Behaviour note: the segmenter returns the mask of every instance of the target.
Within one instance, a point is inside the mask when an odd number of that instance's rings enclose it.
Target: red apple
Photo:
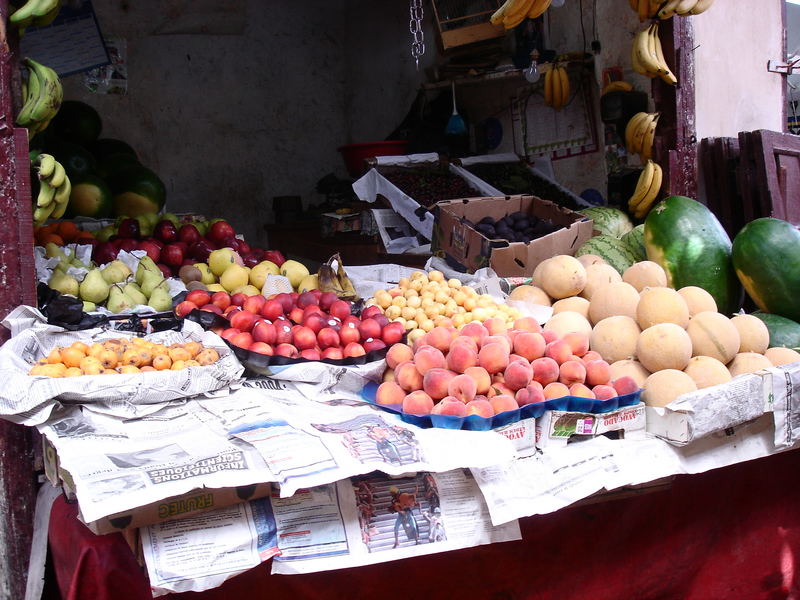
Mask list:
[[[324,349],[321,353],[321,358],[331,360],[339,360],[343,359],[343,353],[341,348],[337,347],[329,347]]]
[[[335,300],[331,305],[329,311],[331,315],[343,320],[351,314],[351,305],[349,302],[342,300]]]
[[[383,315],[383,311],[379,306],[375,305],[372,305],[365,307],[361,314],[361,319],[367,319],[375,316],[376,315]]]
[[[224,339],[230,341],[233,336],[242,333],[237,329],[232,327],[223,330],[219,335]]]
[[[316,313],[312,313],[304,318],[302,322],[303,325],[309,328],[317,334],[326,326],[326,321],[322,315]]]
[[[250,312],[243,310],[232,315],[230,320],[231,326],[236,328],[243,332],[249,332],[253,327],[257,318],[256,315]]]
[[[106,241],[108,242],[102,242],[95,246],[92,252],[92,259],[97,265],[109,263],[116,259],[119,251],[117,247],[112,242]]]
[[[242,310],[241,307],[235,305],[231,305],[224,309],[223,312],[223,316],[224,316],[229,319],[232,314],[233,313],[238,312]]]
[[[330,307],[338,298],[334,292],[321,292],[318,301],[320,307],[325,311],[329,311]]]
[[[182,246],[178,243],[170,243],[165,246],[161,253],[161,259],[163,263],[172,266],[180,266],[184,260],[185,252]]]
[[[340,320],[334,317],[329,316],[326,320],[326,325],[331,328],[338,332],[341,328],[342,324]]]
[[[315,332],[311,329],[301,325],[294,333],[293,338],[293,343],[299,350],[303,350],[315,347],[317,343],[317,338]]]
[[[198,306],[192,302],[186,300],[179,303],[175,308],[175,313],[177,317],[183,318],[193,310],[198,309]]]
[[[362,341],[370,338],[377,338],[381,336],[381,327],[375,319],[369,318],[361,321],[358,326],[358,330]]]
[[[276,250],[268,250],[263,252],[262,260],[267,260],[274,263],[279,267],[284,263],[286,259],[280,251]]]
[[[315,313],[320,315],[324,317],[327,316],[321,309],[317,304],[313,304],[307,305],[303,308],[303,318],[307,318],[311,314]]]
[[[250,345],[249,349],[250,351],[265,355],[273,355],[274,353],[272,347],[268,344],[263,342],[255,341]]]
[[[208,312],[212,312],[219,315],[223,315],[223,311],[217,306],[213,304],[208,304],[206,305],[199,310],[202,310]]]
[[[140,235],[140,225],[137,219],[133,218],[126,218],[121,221],[117,230],[117,235],[121,238],[126,238],[139,239]]]
[[[233,304],[232,302],[232,298],[227,292],[223,291],[219,291],[213,293],[210,297],[210,302],[219,307],[224,311]]]
[[[244,310],[256,314],[260,314],[261,310],[266,302],[266,298],[262,295],[258,294],[247,297],[242,306]]]
[[[204,290],[196,289],[198,290],[192,290],[187,293],[185,300],[193,303],[197,306],[203,306],[211,302],[211,296],[208,291]],[[220,306],[220,308],[224,309],[224,306]]]
[[[255,255],[251,253],[243,254],[243,262],[245,266],[253,268],[262,261]]]
[[[278,301],[281,305],[283,309],[284,314],[288,314],[295,306],[292,298],[290,294],[284,293],[280,293],[275,295],[274,299]]]
[[[358,342],[361,338],[358,328],[351,324],[344,324],[341,328],[338,333],[341,340],[341,344],[346,345],[354,342]]]
[[[200,262],[206,262],[211,252],[215,249],[209,241],[204,239],[202,239],[190,245],[189,244],[188,255]]]
[[[285,313],[280,302],[275,299],[270,299],[265,301],[265,302],[261,309],[260,314],[267,319],[271,321],[274,321]]]
[[[288,343],[280,343],[274,350],[276,355],[284,356],[291,358],[297,358],[299,355],[298,350],[292,345]]]
[[[202,237],[197,228],[192,224],[183,224],[178,231],[178,240],[183,242],[190,246],[200,241]]]
[[[253,341],[252,335],[248,332],[241,332],[232,336],[229,341],[234,345],[241,348],[248,349],[252,345]]]
[[[304,308],[310,305],[317,305],[317,299],[313,294],[307,291],[300,294],[297,301],[297,306]]]
[[[317,334],[317,339],[319,346],[323,349],[340,346],[340,338],[338,333],[333,328],[326,327],[319,330]]]
[[[145,251],[148,256],[155,262],[159,261],[161,253],[161,248],[151,241],[145,240],[139,242],[136,249],[139,250]]]
[[[399,322],[389,322],[383,329],[381,335],[382,340],[386,343],[387,346],[390,346],[401,341],[405,331],[403,324]]]
[[[255,341],[270,344],[274,344],[276,340],[277,334],[275,326],[271,323],[260,318],[253,327],[252,334]]]
[[[130,238],[120,238],[114,242],[114,243],[119,250],[123,250],[127,252],[131,252],[137,249],[138,245],[138,241],[134,239]]]
[[[380,325],[382,329],[390,322],[388,318],[383,314],[378,314],[376,315],[370,318],[372,318]]]
[[[221,220],[212,224],[208,229],[206,233],[206,237],[213,242],[217,243],[229,238],[234,238],[235,234],[235,231],[229,223],[223,220]]]
[[[299,308],[300,307],[295,307],[289,312],[288,316],[291,321],[298,324],[302,322],[303,318],[303,309]]]
[[[231,303],[237,306],[243,306],[248,297],[246,294],[240,292],[232,294],[230,296]]]
[[[366,352],[380,350],[386,347],[386,344],[379,338],[369,338],[362,343],[362,345]]]
[[[343,352],[344,357],[352,357],[365,356],[366,352],[363,346],[356,342],[351,342],[344,347]]]
[[[276,321],[274,325],[276,330],[276,337],[275,344],[290,343],[292,340],[292,332],[291,327],[282,321],[278,322]]]
[[[305,349],[300,352],[300,357],[309,360],[320,360],[321,356],[320,351],[314,348],[309,349]]]
[[[168,220],[162,220],[156,224],[153,230],[153,236],[167,244],[179,241],[179,237],[178,230],[173,222]]]

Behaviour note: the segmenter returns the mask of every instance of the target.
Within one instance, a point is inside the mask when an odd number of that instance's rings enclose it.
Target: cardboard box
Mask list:
[[[486,197],[438,202],[432,247],[435,254],[443,254],[472,271],[489,266],[501,277],[530,276],[537,265],[544,260],[559,254],[572,254],[593,235],[593,222],[582,214],[561,207],[552,202],[532,196],[516,196]],[[548,219],[564,228],[530,242],[508,242],[504,240],[491,240],[477,231],[467,222],[476,223],[487,216],[499,219],[518,210],[542,219]]]
[[[569,443],[578,441],[582,438],[591,438],[606,434],[617,438],[634,439],[643,439],[647,436],[646,426],[645,405],[641,403],[635,405],[622,408],[612,412],[599,414],[559,411],[546,411],[543,416],[536,420],[536,438],[537,446],[541,449],[548,447],[564,447]]]

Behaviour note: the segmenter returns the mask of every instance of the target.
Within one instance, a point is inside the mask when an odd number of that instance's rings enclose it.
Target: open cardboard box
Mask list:
[[[433,245],[434,253],[443,253],[472,272],[489,265],[500,277],[530,276],[537,265],[545,259],[561,254],[573,255],[575,251],[593,235],[593,222],[582,214],[559,206],[552,202],[534,196],[516,195],[517,196],[484,197],[442,201],[437,204],[436,220]],[[504,240],[491,240],[477,231],[467,222],[476,223],[487,216],[499,219],[518,210],[542,219],[549,219],[563,228],[530,242],[508,242]]]

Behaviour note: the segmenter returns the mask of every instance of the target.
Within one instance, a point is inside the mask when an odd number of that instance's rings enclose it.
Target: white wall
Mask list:
[[[782,0],[716,0],[711,9],[703,14],[692,18],[695,38],[696,127],[698,140],[708,137],[736,137],[739,132],[760,129],[783,131],[786,127],[782,120],[784,76],[766,71],[767,62],[771,59],[782,60]]]

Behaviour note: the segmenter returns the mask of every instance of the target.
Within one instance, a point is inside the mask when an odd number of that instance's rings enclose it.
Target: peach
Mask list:
[[[510,362],[504,372],[504,377],[505,385],[516,392],[518,390],[526,387],[531,382],[533,375],[533,370],[530,364],[526,361]]]
[[[600,384],[602,385],[596,385],[591,389],[595,395],[596,399],[601,400],[607,400],[618,396],[618,394],[612,385],[606,385]]]
[[[529,332],[537,333],[542,331],[541,325],[539,323],[535,318],[531,317],[520,317],[514,321],[513,325],[513,329],[518,330],[523,330]]]
[[[540,332],[545,339],[545,343],[550,343],[559,339],[558,335],[555,331],[548,329],[549,330],[544,330]]]
[[[474,366],[466,369],[464,373],[472,378],[476,384],[476,394],[480,394],[484,395],[488,392],[491,385],[491,377],[485,369],[479,366]]]
[[[449,385],[451,380],[457,375],[453,372],[443,368],[432,368],[426,372],[423,378],[423,383],[422,388],[429,396],[435,400],[439,400],[449,395]]]
[[[459,345],[463,345],[473,350],[477,353],[479,348],[478,345],[473,338],[466,336],[460,336],[460,335],[453,338],[448,349],[452,350],[455,346]]]
[[[488,393],[487,392],[487,397],[491,399],[493,397],[497,395],[508,395],[513,397],[515,394],[515,390],[513,390],[503,383],[497,382],[495,383],[493,382]]]
[[[383,376],[382,377],[382,382],[394,382],[395,380],[395,374],[394,369],[390,368],[387,368],[384,372]]]
[[[513,395],[507,395],[504,394],[500,395],[496,395],[490,399],[490,404],[495,414],[500,414],[500,413],[518,409],[519,407],[516,400]]]
[[[532,361],[536,359],[540,358],[544,355],[546,344],[544,336],[540,333],[530,332],[522,332],[515,336],[513,344],[513,349],[515,353],[525,357],[528,361]]]
[[[507,348],[501,344],[497,343],[492,343],[482,346],[478,354],[478,363],[491,374],[497,373],[503,371],[508,365],[509,353]]]
[[[569,332],[562,338],[571,348],[573,354],[582,357],[589,349],[589,337],[583,333],[577,332]]]
[[[414,353],[414,363],[417,369],[423,377],[430,369],[442,369],[446,367],[446,360],[444,354],[439,350],[432,346],[423,346]]]
[[[598,360],[603,360],[602,355],[596,351],[590,350],[584,354],[581,358],[585,365],[588,361]]]
[[[395,380],[399,386],[407,392],[411,392],[422,389],[423,383],[423,377],[417,369],[413,361],[409,361],[398,364],[395,370]]]
[[[467,409],[465,404],[460,399],[448,396],[436,403],[431,411],[431,414],[444,415],[448,415],[458,417],[463,417],[467,416]]]
[[[466,344],[463,343],[452,346],[446,358],[446,362],[447,368],[458,373],[463,373],[470,367],[478,366],[479,362],[479,355],[477,350]]]
[[[433,399],[423,391],[417,390],[406,395],[402,402],[402,411],[409,414],[422,415],[430,414],[434,407]]]
[[[386,354],[386,360],[388,367],[393,369],[400,363],[413,360],[414,353],[411,347],[403,343],[397,343],[390,347]]]
[[[380,384],[376,393],[376,403],[381,405],[394,404],[402,404],[407,394],[396,382],[385,382]]]
[[[543,357],[534,360],[531,364],[533,371],[533,379],[542,385],[545,386],[558,380],[560,372],[559,366],[557,362],[551,358],[547,357]]]
[[[586,384],[590,386],[603,385],[608,384],[611,379],[611,371],[610,366],[605,360],[597,360],[584,363],[586,370]]]
[[[578,383],[582,384],[586,379],[586,368],[580,360],[570,360],[560,365],[559,372],[559,377],[558,381],[568,386]]]
[[[444,327],[440,326],[436,326],[425,335],[426,343],[439,350],[443,353],[448,351],[453,337],[451,331]]]
[[[569,395],[569,388],[565,385],[561,383],[555,382],[546,385],[543,390],[543,394],[546,399],[552,399],[564,397]]]
[[[450,397],[454,397],[466,404],[468,402],[474,399],[477,393],[477,385],[475,380],[469,374],[459,374],[452,378],[448,384],[448,394]]]
[[[530,361],[524,357],[513,353],[509,355],[509,364],[516,361],[520,361],[525,363],[526,364],[530,364]]]
[[[488,400],[476,398],[465,405],[467,412],[467,416],[476,415],[486,418],[491,417],[495,414],[492,404]]]
[[[504,334],[500,334],[496,335],[492,335],[488,336],[483,340],[482,347],[489,344],[494,343],[499,343],[503,345],[507,348],[507,352],[510,353],[512,350],[512,344],[508,336]]]
[[[471,321],[462,328],[460,332],[460,336],[464,336],[471,337],[480,348],[483,338],[487,337],[489,334],[488,330],[480,323],[475,321]]]
[[[529,404],[545,401],[545,397],[543,391],[543,387],[537,382],[533,381],[527,387],[519,389],[516,393],[515,398],[519,407]]]
[[[571,346],[566,342],[562,340],[558,340],[547,343],[545,349],[544,356],[551,358],[556,361],[559,365],[571,359],[573,352]]]
[[[491,336],[503,334],[506,334],[508,329],[505,320],[498,317],[492,317],[483,322],[483,326],[484,326]]]
[[[585,385],[581,383],[576,383],[571,385],[569,389],[569,395],[571,396],[587,398],[591,399],[595,399],[596,397],[593,391]]]
[[[633,393],[639,390],[639,386],[633,378],[629,376],[622,376],[611,383],[619,396],[625,395]]]

